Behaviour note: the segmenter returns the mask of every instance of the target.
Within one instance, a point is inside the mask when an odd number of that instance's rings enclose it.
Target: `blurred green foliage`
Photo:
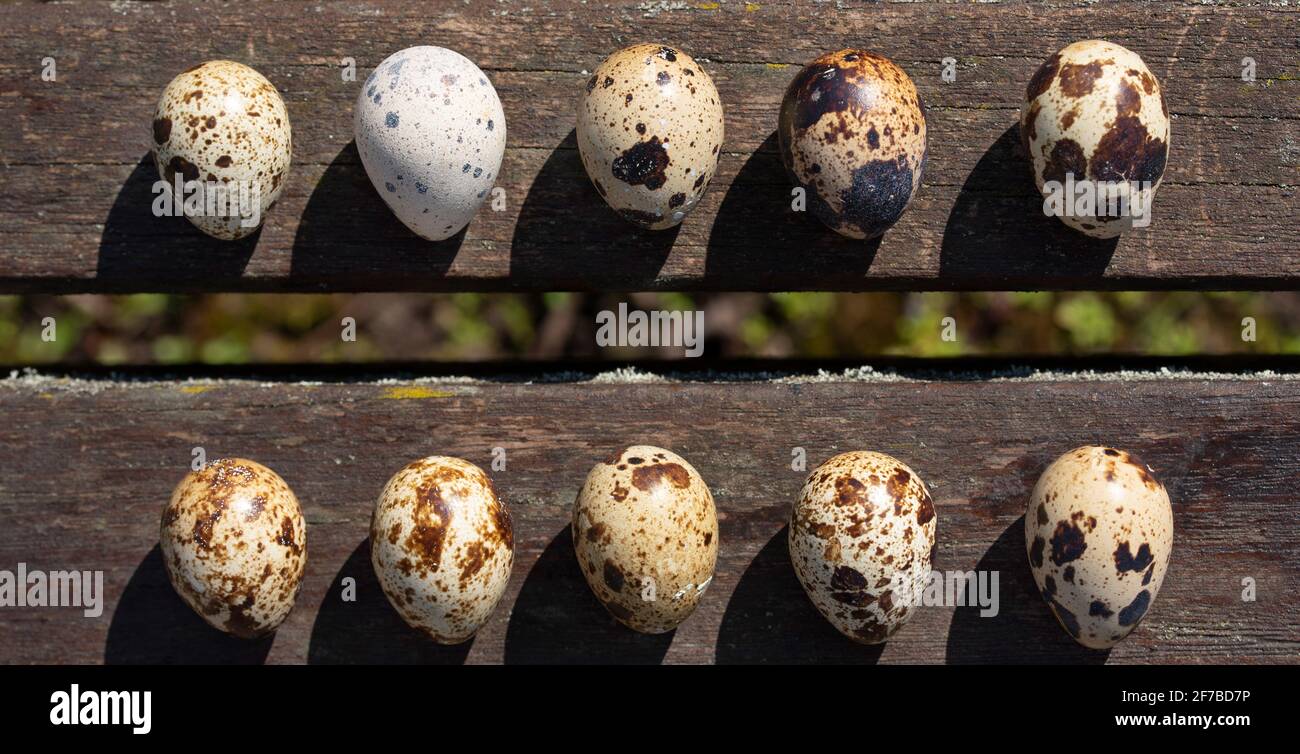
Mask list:
[[[10,365],[349,362],[392,360],[478,360],[500,358],[575,358],[618,359],[681,355],[672,349],[596,348],[595,313],[627,301],[631,308],[705,311],[706,354],[733,357],[827,357],[999,355],[1300,353],[1300,293],[1214,292],[1029,293],[727,294],[489,294],[173,295],[0,297],[0,362]],[[1256,341],[1242,340],[1245,317],[1255,318]],[[344,317],[355,319],[356,341],[342,339]],[[954,341],[941,338],[946,317],[953,317]]]

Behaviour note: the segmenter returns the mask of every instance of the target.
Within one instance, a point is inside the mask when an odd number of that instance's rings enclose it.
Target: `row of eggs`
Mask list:
[[[354,112],[355,141],[369,179],[397,217],[418,236],[434,241],[452,237],[468,224],[498,178],[506,143],[506,124],[501,102],[486,74],[466,57],[445,48],[418,45],[392,54],[372,72],[359,93]],[[926,110],[910,77],[890,59],[862,50],[846,49],[821,56],[800,71],[786,91],[779,113],[779,144],[784,165],[806,194],[809,211],[838,233],[856,239],[880,236],[899,219],[921,184],[929,137]],[[587,80],[578,105],[576,135],[582,162],[599,195],[619,214],[640,228],[663,229],[678,225],[699,202],[717,168],[724,135],[723,108],[713,80],[690,55],[669,46],[639,43],[608,56]],[[1073,178],[1115,182],[1122,197],[1148,207],[1163,174],[1169,143],[1169,116],[1158,82],[1138,55],[1114,43],[1089,39],[1069,45],[1050,57],[1030,79],[1019,125],[1037,185]],[[161,97],[153,120],[154,152],[159,171],[171,183],[178,174],[186,180],[260,182],[262,215],[283,191],[291,157],[291,130],[285,105],[273,85],[253,69],[232,61],[210,61],[173,78]],[[1061,217],[1069,226],[1094,237],[1117,237],[1126,223],[1105,214]],[[229,240],[256,231],[234,215],[190,218],[204,233]]]
[[[1129,634],[1149,610],[1162,584],[1172,549],[1173,523],[1169,496],[1150,468],[1132,454],[1109,447],[1084,446],[1064,454],[1047,467],[1031,493],[1025,518],[1025,548],[1031,570],[1046,604],[1070,636],[1088,648],[1109,648]],[[810,473],[790,514],[788,545],[795,573],[815,608],[846,637],[869,645],[886,641],[907,622],[931,573],[937,542],[937,513],[925,483],[909,466],[881,452],[840,453]],[[711,491],[691,463],[667,449],[644,445],[628,447],[594,466],[577,495],[572,512],[572,537],[579,566],[593,593],[615,619],[638,632],[660,633],[672,630],[695,610],[712,580],[719,547],[718,520]],[[503,595],[513,567],[514,537],[510,512],[483,469],[459,458],[434,456],[409,464],[388,480],[374,508],[370,526],[371,564],[390,603],[406,622],[441,644],[464,643],[486,622]],[[160,544],[170,581],[182,598],[212,626],[249,639],[272,632],[287,618],[300,588],[306,562],[306,529],[298,499],[274,471],[248,459],[224,459],[185,476],[162,514]]]

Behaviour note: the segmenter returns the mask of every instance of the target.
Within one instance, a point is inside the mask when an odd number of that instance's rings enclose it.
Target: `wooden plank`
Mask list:
[[[0,609],[0,661],[11,663],[116,662],[521,662],[1296,663],[1300,647],[1300,372],[1241,375],[1049,374],[1019,379],[963,374],[923,379],[896,375],[798,379],[521,381],[506,374],[490,380],[221,380],[9,378],[0,387],[0,567],[105,570],[105,613],[93,620],[72,609]],[[976,608],[926,607],[884,648],[864,648],[841,638],[813,611],[790,570],[783,526],[806,473],[791,470],[791,448],[805,447],[810,467],[841,451],[868,447],[897,455],[917,470],[933,492],[939,519],[939,569],[999,571],[1000,613],[981,620]],[[1083,443],[1109,443],[1138,452],[1157,470],[1175,501],[1176,545],[1163,590],[1143,626],[1108,654],[1083,651],[1066,638],[1034,592],[1024,554],[1021,518],[1032,483],[1055,455]],[[637,441],[676,449],[695,465],[714,491],[721,525],[717,576],[695,614],[671,636],[644,637],[618,627],[593,598],[577,570],[566,528],[574,495],[590,467],[612,449]],[[495,446],[507,450],[507,467],[492,474],[516,521],[516,563],[504,601],[471,645],[437,648],[408,630],[381,596],[369,566],[366,540],[372,503],[390,474],[412,459],[435,453],[460,455],[487,467]],[[159,514],[198,445],[210,455],[247,455],[276,469],[300,495],[309,527],[309,562],[298,605],[274,639],[250,644],[224,639],[187,610],[167,585],[156,548]],[[340,601],[342,578],[357,579],[358,602]],[[1242,601],[1244,578],[1255,580],[1257,601]]]
[[[1300,280],[1300,227],[1295,222],[1300,82],[1293,67],[1300,12],[1276,4],[1112,3],[1094,5],[807,2],[707,3],[541,0],[524,4],[356,2],[242,3],[223,8],[217,20],[199,4],[82,2],[0,4],[0,120],[10,125],[0,133],[0,291],[405,290],[792,290],[1108,288],[1295,288]],[[1014,129],[1025,82],[1042,60],[1068,42],[1095,35],[1136,49],[1161,78],[1174,119],[1172,149],[1152,228],[1108,243],[1090,242],[1042,216]],[[505,211],[482,210],[461,238],[445,244],[422,243],[393,219],[364,176],[351,141],[351,108],[357,85],[340,77],[339,59],[355,58],[360,79],[390,52],[415,43],[437,43],[463,51],[490,72],[506,107],[510,138],[499,185],[507,191]],[[775,115],[793,72],[821,51],[863,43],[894,58],[911,73],[931,111],[933,137],[924,185],[903,221],[877,245],[845,241],[789,210],[789,188],[775,151]],[[588,73],[608,52],[640,39],[668,40],[699,57],[724,96],[728,139],[718,174],[700,206],[677,232],[635,232],[603,205],[584,175],[572,139],[574,101]],[[196,61],[220,57],[244,61],[266,74],[286,97],[295,130],[295,161],[289,187],[256,241],[232,245],[207,240],[181,220],[149,215],[149,122],[156,98],[172,75]],[[958,81],[944,84],[939,60],[957,58]],[[38,76],[45,55],[58,60],[57,83]],[[1257,82],[1240,81],[1241,58],[1257,60]]]

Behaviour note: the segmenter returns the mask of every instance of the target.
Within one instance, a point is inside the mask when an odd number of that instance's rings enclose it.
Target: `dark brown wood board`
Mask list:
[[[1276,3],[1016,3],[707,2],[532,0],[528,2],[108,3],[0,3],[0,292],[403,290],[748,290],[1240,288],[1291,289],[1300,281],[1300,224],[1296,224],[1300,79],[1295,56],[1300,10]],[[1015,130],[1026,81],[1046,56],[1074,40],[1104,37],[1137,50],[1160,78],[1174,119],[1171,152],[1152,226],[1117,242],[1091,242],[1043,216]],[[509,138],[500,184],[507,196],[505,211],[481,210],[463,236],[441,245],[420,241],[396,221],[368,182],[351,141],[351,108],[360,84],[342,80],[340,59],[355,58],[359,82],[385,55],[414,44],[439,44],[465,53],[490,73],[506,108]],[[862,45],[893,58],[911,73],[930,111],[931,140],[924,184],[904,219],[878,243],[849,242],[788,209],[790,186],[778,162],[774,134],[777,109],[786,86],[800,66],[826,50]],[[676,232],[635,232],[602,203],[583,172],[572,133],[577,96],[588,74],[608,53],[643,39],[674,44],[697,57],[716,81],[726,106],[726,148],[706,199]],[[214,57],[239,60],[266,74],[286,98],[294,129],[294,164],[286,192],[257,239],[239,245],[210,241],[180,219],[150,214],[150,121],[158,96],[172,75]],[[940,80],[944,57],[958,60],[956,82]],[[1242,57],[1257,61],[1257,81],[1241,81]],[[55,57],[58,80],[41,80],[42,59]]]
[[[0,383],[0,568],[105,570],[105,614],[92,620],[74,609],[0,608],[0,661],[11,663],[417,663],[421,662],[912,663],[1300,663],[1300,377],[1296,374],[1048,374],[1018,380],[966,374],[926,379],[903,377],[649,381],[604,378],[527,382],[512,380],[116,380],[18,376]],[[1001,596],[998,617],[979,619],[976,608],[926,607],[886,646],[870,648],[844,640],[814,612],[791,571],[783,527],[806,473],[791,469],[793,447],[806,448],[809,469],[837,452],[866,448],[888,452],[907,462],[930,485],[938,515],[938,569],[998,571]],[[1022,518],[1030,489],[1045,466],[1059,454],[1087,442],[1110,444],[1139,453],[1165,482],[1175,506],[1175,547],[1163,588],[1142,626],[1110,653],[1081,650],[1057,626],[1032,585],[1025,555]],[[574,496],[589,469],[612,450],[635,441],[671,447],[695,465],[714,492],[721,524],[717,575],[695,614],[671,635],[648,638],[617,626],[591,594],[577,569],[567,526]],[[506,448],[506,469],[491,473],[515,518],[517,561],[504,599],[472,644],[440,649],[406,627],[383,598],[370,568],[366,541],[372,504],[389,475],[413,459],[433,454],[456,454],[489,468],[494,447]],[[250,644],[227,638],[199,621],[169,588],[157,550],[159,515],[197,445],[209,454],[248,456],[277,470],[300,496],[308,524],[308,566],[296,608],[273,639]],[[339,599],[344,577],[357,579],[357,602]],[[1241,599],[1247,577],[1256,584],[1256,601]]]

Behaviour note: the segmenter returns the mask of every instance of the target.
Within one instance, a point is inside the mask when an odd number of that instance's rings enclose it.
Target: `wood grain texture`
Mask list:
[[[971,379],[785,382],[529,383],[507,381],[378,382],[138,381],[19,379],[0,383],[0,568],[104,569],[105,613],[90,620],[74,609],[0,609],[0,661],[11,663],[273,662],[294,663],[544,662],[789,663],[1296,663],[1300,655],[1300,379],[1279,376],[1231,379]],[[926,607],[886,646],[868,649],[841,638],[814,612],[791,571],[783,526],[806,473],[791,470],[791,448],[806,448],[809,469],[837,452],[868,447],[893,454],[912,466],[930,486],[938,513],[939,569],[999,572],[999,615],[981,619],[976,608]],[[1069,641],[1035,593],[1026,561],[1021,517],[1035,478],[1056,455],[1085,442],[1111,444],[1140,453],[1166,483],[1175,505],[1176,545],[1162,592],[1141,628],[1108,654],[1083,650]],[[635,441],[667,446],[692,461],[713,489],[721,522],[716,578],[696,613],[670,636],[646,637],[617,626],[591,595],[577,568],[568,531],[571,503],[589,468],[615,448]],[[471,644],[441,649],[407,629],[383,598],[370,568],[366,541],[371,510],[384,481],[407,462],[431,454],[456,454],[487,467],[495,446],[507,450],[507,468],[492,474],[516,521],[514,573],[499,609]],[[156,546],[160,512],[197,445],[209,454],[250,456],[280,472],[302,500],[308,524],[308,566],[297,607],[273,640],[245,644],[216,633],[187,609],[167,584]],[[345,577],[356,579],[358,601],[339,599]],[[1242,601],[1242,579],[1255,579],[1258,600]]]
[[[1300,280],[1300,228],[1295,217],[1300,89],[1294,54],[1300,11],[1268,4],[1116,3],[1073,5],[1029,3],[688,2],[533,0],[525,2],[415,3],[388,2],[236,3],[212,9],[187,3],[19,2],[0,5],[0,212],[0,291],[395,290],[779,290],[1133,288],[1295,288]],[[1171,153],[1152,228],[1104,244],[1080,237],[1042,214],[1014,128],[1026,81],[1042,60],[1065,44],[1086,37],[1105,37],[1138,51],[1161,80],[1174,118]],[[340,77],[339,59],[355,58],[359,81],[390,52],[419,42],[454,47],[487,69],[505,104],[510,138],[501,174],[507,209],[481,211],[462,236],[440,245],[420,241],[396,222],[368,182],[351,141],[351,109],[358,85]],[[776,153],[774,128],[781,95],[795,71],[822,51],[861,44],[892,57],[911,73],[930,111],[932,137],[924,184],[905,218],[879,243],[850,242],[789,211],[789,186]],[[637,233],[603,204],[584,175],[572,135],[575,101],[588,72],[612,50],[647,38],[672,43],[692,53],[716,80],[726,108],[727,145],[706,198],[677,232]],[[232,245],[208,240],[181,220],[150,215],[149,120],[158,95],[172,75],[197,62],[224,56],[252,65],[275,82],[287,101],[295,133],[294,166],[286,192],[256,240]],[[941,82],[941,59],[958,59],[957,82]],[[1241,58],[1257,60],[1257,82],[1240,81]],[[41,59],[57,59],[58,82],[40,79]]]

